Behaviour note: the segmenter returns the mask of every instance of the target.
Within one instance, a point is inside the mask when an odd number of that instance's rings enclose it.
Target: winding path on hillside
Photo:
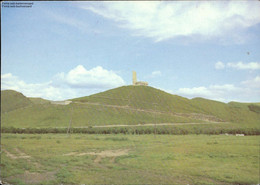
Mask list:
[[[169,112],[154,110],[150,109],[146,109],[134,108],[127,105],[122,106],[118,105],[113,105],[105,104],[90,102],[72,102],[76,104],[86,105],[90,105],[108,107],[122,109],[134,111],[150,113],[157,114],[163,114],[175,116],[180,117],[190,118],[204,121],[213,122],[211,123],[220,122],[224,122],[224,121],[216,117],[215,116],[198,113],[181,113]]]
[[[135,127],[150,126],[167,126],[182,125],[195,125],[210,124],[215,124],[224,123],[222,122],[209,122],[207,123],[148,123],[144,124],[130,125],[105,125],[97,126],[93,126],[93,128],[97,128],[102,127],[100,128],[107,127]],[[79,128],[85,128],[83,127],[78,127]],[[74,128],[78,128],[76,127],[74,127]]]
[[[149,123],[143,124],[127,125],[123,124],[113,125],[102,125],[86,126],[81,126],[71,127],[74,128],[106,128],[123,127],[144,127],[155,126],[153,127],[158,126],[168,126],[185,125],[199,125],[216,124],[220,124],[225,123],[223,124],[228,124],[228,122],[203,122],[205,123],[197,122],[199,123],[193,122],[189,122],[191,123]],[[54,127],[58,129],[59,128],[68,128],[66,127]]]

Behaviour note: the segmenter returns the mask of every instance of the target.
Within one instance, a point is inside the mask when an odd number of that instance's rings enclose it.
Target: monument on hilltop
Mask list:
[[[137,76],[135,71],[133,71],[133,85],[139,85],[148,86],[148,82],[141,81],[137,81]]]

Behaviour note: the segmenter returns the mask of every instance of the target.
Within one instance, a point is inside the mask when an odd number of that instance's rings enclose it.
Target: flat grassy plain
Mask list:
[[[248,136],[240,137],[232,135],[139,135],[120,135],[76,134],[67,135],[65,134],[1,134],[2,147],[1,160],[1,181],[8,182],[14,184],[259,184],[259,140],[260,136]]]

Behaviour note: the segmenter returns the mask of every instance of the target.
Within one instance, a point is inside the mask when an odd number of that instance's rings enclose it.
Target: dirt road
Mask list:
[[[204,123],[150,123],[144,124],[128,125],[122,125],[124,124],[116,125],[102,125],[90,126],[93,128],[105,128],[122,127],[137,127],[154,126],[166,126],[183,125],[198,125],[209,124],[213,124],[228,123],[226,122],[206,122]],[[75,128],[89,128],[89,126],[82,126],[80,127],[72,127]],[[54,127],[57,128],[68,128],[66,127]]]

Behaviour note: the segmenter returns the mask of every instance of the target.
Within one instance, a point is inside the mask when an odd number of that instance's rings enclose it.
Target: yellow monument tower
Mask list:
[[[132,78],[133,82],[133,85],[135,85],[137,81],[136,73],[137,72],[133,71],[133,80]]]
[[[141,85],[148,86],[148,82],[141,81],[137,81],[137,76],[135,71],[133,71],[133,80],[132,78],[133,82],[133,85]]]

